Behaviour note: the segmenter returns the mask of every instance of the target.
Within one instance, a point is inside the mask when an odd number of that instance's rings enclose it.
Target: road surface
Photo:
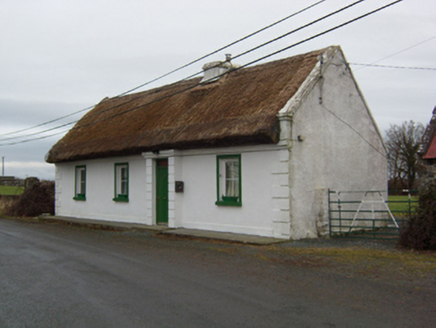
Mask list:
[[[426,308],[425,304],[434,303],[434,290],[417,290],[412,287],[406,288],[400,284],[391,284],[355,276],[346,276],[322,263],[303,264],[290,258],[279,258],[281,245],[277,247],[277,254],[268,258],[263,258],[261,247],[168,237],[133,231],[124,232],[95,230],[58,224],[34,223],[0,219],[0,327],[390,327],[434,327],[434,306]]]

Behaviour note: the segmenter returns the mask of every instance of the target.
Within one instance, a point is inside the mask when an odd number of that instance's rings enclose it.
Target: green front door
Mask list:
[[[168,159],[156,160],[156,221],[159,225],[159,223],[168,223]]]

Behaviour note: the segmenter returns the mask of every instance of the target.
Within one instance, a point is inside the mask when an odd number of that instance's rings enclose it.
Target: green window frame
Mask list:
[[[121,202],[129,202],[129,163],[116,163],[114,166],[114,196],[113,200]]]
[[[85,201],[86,199],[86,167],[85,165],[81,165],[79,166],[75,166],[75,188],[74,195],[73,199],[76,200]]]
[[[217,172],[217,198],[216,205],[223,206],[242,206],[241,160],[241,154],[236,154],[234,155],[218,155],[216,160]]]

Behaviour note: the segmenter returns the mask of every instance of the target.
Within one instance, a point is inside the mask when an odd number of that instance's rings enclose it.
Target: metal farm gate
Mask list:
[[[390,239],[398,237],[401,229],[414,212],[414,206],[417,201],[412,200],[410,193],[407,201],[402,200],[398,201],[388,201],[386,191],[337,191],[329,190],[329,219],[330,237],[368,238],[381,239]],[[400,204],[401,210],[396,210]]]

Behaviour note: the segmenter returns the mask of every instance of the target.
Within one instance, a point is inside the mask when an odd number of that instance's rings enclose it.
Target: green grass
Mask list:
[[[395,213],[408,212],[409,210],[409,199],[407,195],[390,195],[388,198],[388,204],[391,211]],[[418,196],[412,196],[411,199],[411,204],[412,208],[416,206],[417,206]]]
[[[23,193],[24,191],[24,187],[8,186],[0,186],[0,195],[19,195]]]

